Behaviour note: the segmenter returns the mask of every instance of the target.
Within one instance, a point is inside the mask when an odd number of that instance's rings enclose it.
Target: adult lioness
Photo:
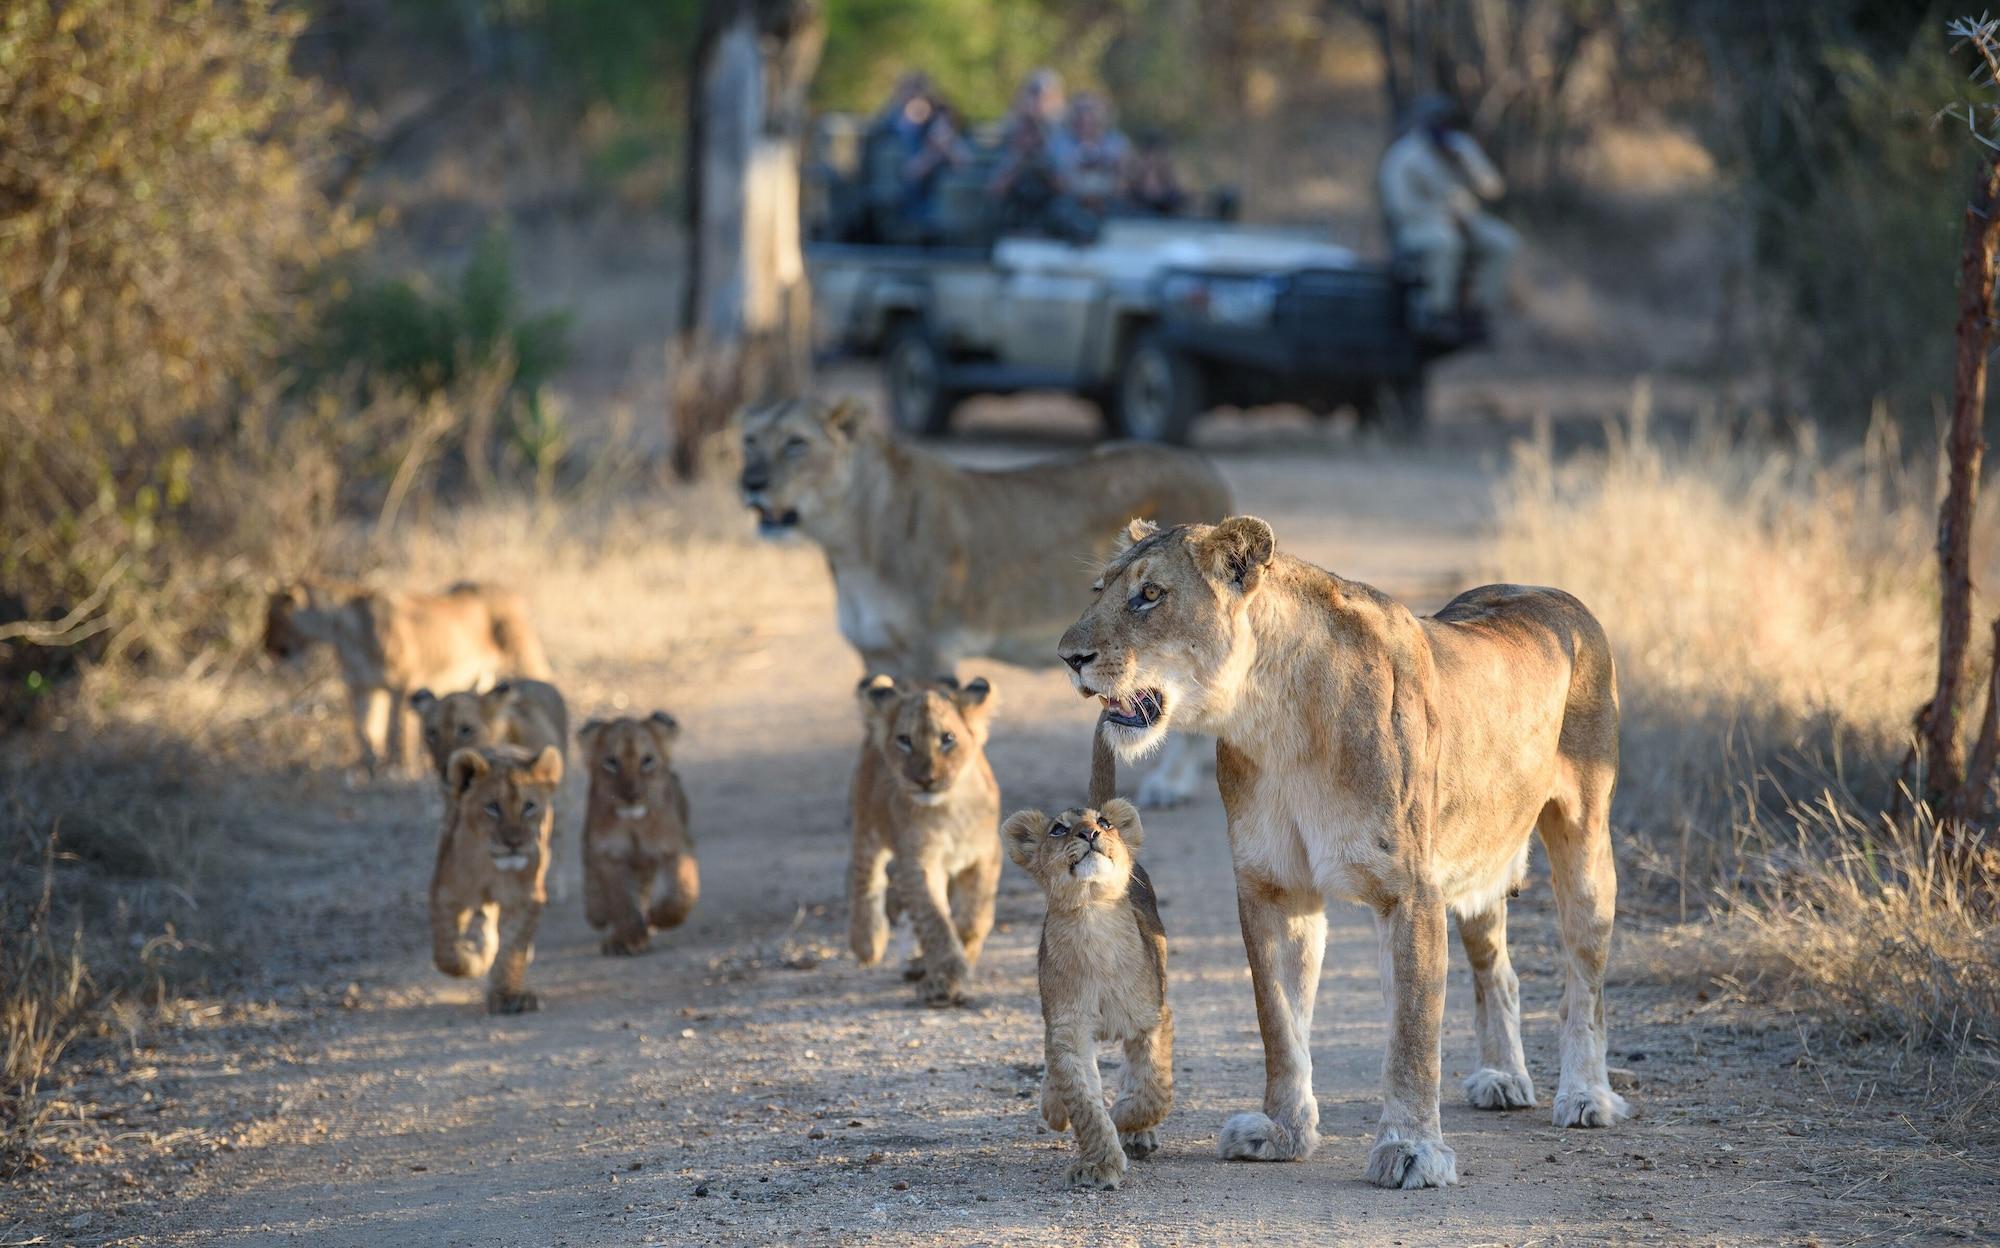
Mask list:
[[[1535,1094],[1521,1053],[1517,983],[1505,947],[1506,897],[1524,876],[1530,827],[1538,829],[1549,857],[1568,963],[1554,1120],[1558,1126],[1608,1126],[1627,1112],[1608,1082],[1602,985],[1616,901],[1608,816],[1617,765],[1618,705],[1612,659],[1601,626],[1575,598],[1556,590],[1492,585],[1461,594],[1434,617],[1419,618],[1381,593],[1276,552],[1273,530],[1255,517],[1234,517],[1217,526],[1130,527],[1127,546],[1102,569],[1094,601],[1059,644],[1081,692],[1105,700],[1113,747],[1129,757],[1173,725],[1217,734],[1217,763],[1268,1076],[1263,1111],[1231,1117],[1219,1137],[1224,1159],[1285,1160],[1306,1157],[1318,1142],[1308,1039],[1325,940],[1324,898],[1332,894],[1362,901],[1376,913],[1391,1021],[1384,1108],[1366,1176],[1381,1186],[1420,1187],[1456,1182],[1455,1156],[1441,1139],[1438,1098],[1447,911],[1455,912],[1474,973],[1482,1067],[1463,1086],[1475,1107],[1532,1106]]]
[[[766,535],[802,532],[824,549],[837,587],[840,628],[868,670],[918,682],[953,671],[960,660],[985,656],[1028,666],[1051,662],[1050,641],[1061,632],[1095,565],[1111,551],[1106,536],[1135,516],[1167,524],[1219,521],[1230,509],[1228,489],[1212,465],[1192,452],[1154,446],[1109,444],[1073,458],[1004,470],[966,470],[918,447],[890,439],[866,425],[859,404],[801,399],[745,409],[738,417],[743,441],[742,493]],[[1148,807],[1184,800],[1198,780],[1177,753],[1162,760],[1138,795]]]
[[[551,673],[520,596],[498,587],[462,582],[439,594],[376,590],[365,586],[308,580],[278,588],[269,596],[264,644],[268,656],[282,663],[294,660],[315,643],[333,646],[349,698],[364,771],[373,776],[384,757],[395,767],[409,767],[413,762],[405,699],[416,688],[479,689],[508,674],[544,679]]]

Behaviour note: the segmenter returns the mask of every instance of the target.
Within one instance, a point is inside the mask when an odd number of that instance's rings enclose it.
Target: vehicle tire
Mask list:
[[[1423,440],[1428,423],[1426,378],[1420,371],[1407,376],[1385,380],[1379,384],[1374,405],[1374,421],[1388,440],[1403,443],[1414,443]]]
[[[1206,380],[1199,364],[1168,344],[1156,330],[1142,331],[1126,350],[1118,379],[1114,423],[1120,435],[1137,441],[1185,445],[1196,419],[1206,408]]]
[[[943,384],[947,362],[931,334],[920,322],[906,321],[891,332],[882,355],[884,379],[891,422],[896,431],[906,436],[929,437],[946,433],[959,396]]]

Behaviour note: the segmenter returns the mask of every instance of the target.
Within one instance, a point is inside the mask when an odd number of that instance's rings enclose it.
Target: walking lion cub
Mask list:
[[[1000,866],[998,786],[984,753],[990,720],[992,687],[982,678],[961,686],[952,678],[904,687],[885,674],[863,680],[858,691],[868,729],[851,791],[853,854],[850,872],[850,946],[859,964],[871,967],[882,958],[895,914],[908,912],[921,949],[911,974],[924,1004],[942,1006],[964,1003],[966,984],[992,926]]]
[[[670,764],[669,751],[679,734],[679,724],[663,710],[646,717],[587,721],[577,733],[591,767],[584,828],[585,909],[591,927],[611,930],[599,948],[606,955],[634,955],[648,949],[651,930],[677,927],[687,919],[699,896],[699,877],[685,791]]]
[[[1048,905],[1036,962],[1045,1029],[1045,1071],[1041,1105],[1044,1120],[1055,1131],[1074,1126],[1080,1156],[1067,1175],[1070,1186],[1111,1190],[1121,1185],[1129,1157],[1140,1160],[1158,1149],[1156,1128],[1172,1107],[1172,1014],[1165,1000],[1166,939],[1149,877],[1133,856],[1144,838],[1138,812],[1130,802],[1113,798],[1100,809],[1070,809],[1052,819],[1036,809],[1015,813],[1002,828],[1010,857],[1043,887]],[[1121,1041],[1126,1056],[1118,1094],[1107,1112],[1096,1056],[1097,1041]]]
[[[496,745],[454,752],[446,771],[446,811],[430,893],[434,963],[445,975],[470,978],[490,972],[486,1003],[489,1013],[514,1014],[540,1009],[537,996],[525,987],[525,973],[546,896],[545,881],[549,866],[553,798],[564,771],[561,756],[553,746],[534,754],[515,746]]]

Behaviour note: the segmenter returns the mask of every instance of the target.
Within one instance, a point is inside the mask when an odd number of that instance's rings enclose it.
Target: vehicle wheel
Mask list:
[[[1388,439],[1399,442],[1412,443],[1422,440],[1427,427],[1427,384],[1423,374],[1419,372],[1404,377],[1385,380],[1378,386],[1373,414],[1374,420]]]
[[[905,323],[893,332],[882,356],[891,422],[897,431],[908,436],[937,436],[947,432],[958,397],[944,386],[946,361],[929,332],[919,323]]]
[[[1139,334],[1125,355],[1119,379],[1115,409],[1116,425],[1121,435],[1139,441],[1181,445],[1187,442],[1196,418],[1205,410],[1205,382],[1200,365],[1169,345],[1153,330]]]

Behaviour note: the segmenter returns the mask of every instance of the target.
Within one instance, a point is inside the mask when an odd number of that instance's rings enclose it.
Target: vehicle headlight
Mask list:
[[[1217,277],[1186,274],[1170,277],[1163,285],[1163,295],[1168,304],[1185,315],[1224,325],[1255,328],[1265,326],[1271,321],[1278,294],[1278,283],[1273,279],[1261,277]]]

